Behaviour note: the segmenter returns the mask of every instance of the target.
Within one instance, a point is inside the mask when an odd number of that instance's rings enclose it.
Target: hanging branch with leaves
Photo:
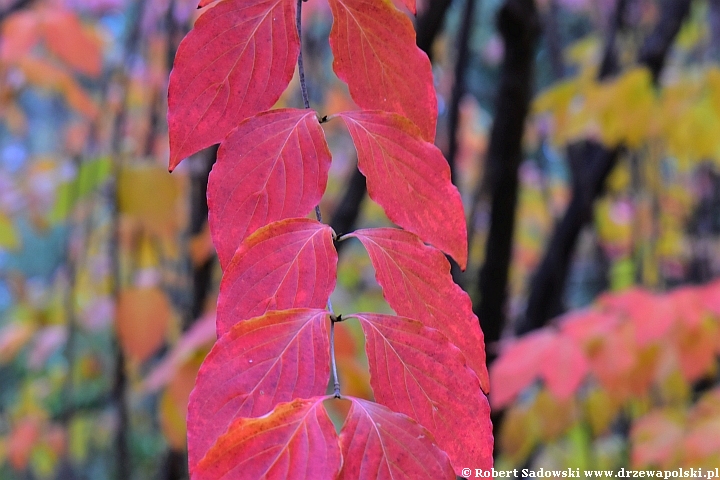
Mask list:
[[[217,308],[217,341],[200,370],[189,404],[188,425],[189,466],[192,478],[222,478],[240,475],[249,478],[368,478],[384,472],[411,478],[454,478],[465,466],[492,467],[492,436],[487,397],[488,381],[482,335],[468,296],[452,281],[447,253],[464,268],[467,261],[466,224],[459,192],[450,182],[450,169],[440,150],[433,145],[438,110],[428,56],[417,47],[411,19],[389,1],[330,0],[334,23],[330,35],[335,70],[361,111],[317,113],[309,107],[301,54],[301,1],[253,2],[246,0],[224,0],[204,12],[179,47],[169,85],[170,170],[199,149],[221,143],[208,183],[209,226],[223,272]],[[330,227],[322,222],[318,206],[325,191],[331,158],[321,123],[342,120],[356,146],[359,169],[367,180],[368,194],[401,229],[383,228],[356,231],[338,238]],[[370,313],[337,314],[328,302],[337,279],[337,253],[333,242],[357,237],[368,251],[386,300],[399,316]],[[334,330],[351,317],[361,322],[376,403],[344,395],[334,358]],[[271,109],[289,83],[298,64],[305,109]],[[339,437],[322,403],[349,399],[353,403]],[[414,14],[414,1],[406,0],[403,5]],[[330,383],[334,394],[324,395]]]

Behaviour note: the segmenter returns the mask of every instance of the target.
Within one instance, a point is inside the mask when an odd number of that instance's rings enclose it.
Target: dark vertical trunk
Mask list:
[[[507,0],[498,14],[498,29],[504,40],[504,58],[501,69],[500,83],[496,99],[496,109],[487,156],[487,177],[484,184],[488,186],[491,200],[490,223],[485,253],[485,261],[479,272],[478,292],[479,300],[475,302],[475,309],[485,336],[486,343],[493,343],[499,339],[505,320],[505,312],[509,267],[512,254],[513,236],[518,190],[518,171],[522,158],[522,136],[532,97],[534,61],[536,46],[540,31],[540,19],[533,0]],[[494,359],[495,354],[488,350],[488,363]]]
[[[442,28],[446,14],[453,0],[430,0],[428,7],[417,19],[416,26],[416,42],[418,47],[426,53],[432,61],[432,46]]]
[[[550,0],[548,4],[548,10],[545,16],[543,33],[546,40],[553,75],[556,80],[565,77],[565,64],[563,54],[563,48],[558,21],[559,9],[557,0]]]
[[[544,326],[551,318],[563,312],[563,296],[571,261],[580,232],[591,220],[595,200],[601,195],[605,181],[616,164],[620,149],[608,149],[594,141],[584,141],[567,148],[573,179],[573,193],[568,209],[554,231],[544,257],[533,279],[525,319],[518,325],[517,333],[522,334]],[[648,68],[656,85],[672,44],[690,10],[690,0],[665,0],[662,5],[661,16],[653,32],[647,37],[639,54],[638,63]],[[601,78],[613,74],[617,67],[614,58],[614,35],[611,28],[611,36],[600,73]],[[619,0],[617,20],[621,21],[624,0]]]

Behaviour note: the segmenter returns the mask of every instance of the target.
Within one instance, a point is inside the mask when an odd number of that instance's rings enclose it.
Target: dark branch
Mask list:
[[[540,31],[540,19],[533,0],[507,0],[498,14],[498,28],[505,45],[505,54],[501,70],[500,82],[496,99],[496,112],[491,133],[487,156],[487,170],[484,184],[488,186],[491,200],[490,224],[485,254],[485,261],[479,272],[477,295],[480,299],[474,303],[487,344],[498,341],[505,321],[505,307],[507,295],[508,274],[511,259],[518,189],[518,169],[522,159],[522,140],[525,122],[532,98],[534,55]],[[488,350],[488,363],[494,359],[492,352]]]
[[[442,28],[446,14],[453,0],[431,0],[426,11],[417,19],[417,29],[416,42],[418,47],[426,53],[432,61],[432,46]]]
[[[550,0],[548,4],[548,10],[544,17],[544,24],[543,33],[547,43],[551,67],[555,79],[562,79],[565,75],[565,66],[562,43],[558,22],[559,8],[557,0]]]

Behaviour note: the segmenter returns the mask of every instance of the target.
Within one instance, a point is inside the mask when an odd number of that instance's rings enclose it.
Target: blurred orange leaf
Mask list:
[[[121,291],[118,297],[116,308],[116,325],[119,342],[125,354],[139,362],[146,360],[162,346],[170,322],[171,308],[165,293],[160,288],[152,287],[150,288],[128,288]]]

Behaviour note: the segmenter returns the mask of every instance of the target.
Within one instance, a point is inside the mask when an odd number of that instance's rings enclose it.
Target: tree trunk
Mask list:
[[[522,136],[532,97],[535,50],[540,32],[540,18],[533,0],[507,0],[499,12],[497,21],[498,29],[504,40],[504,56],[496,102],[496,109],[487,156],[487,169],[485,183],[488,187],[491,200],[490,224],[485,253],[485,261],[479,272],[478,291],[479,301],[473,302],[487,343],[497,342],[505,322],[505,309],[509,269],[512,254],[513,236],[518,190],[518,171],[522,158]],[[494,360],[495,354],[488,349],[488,364]]]

